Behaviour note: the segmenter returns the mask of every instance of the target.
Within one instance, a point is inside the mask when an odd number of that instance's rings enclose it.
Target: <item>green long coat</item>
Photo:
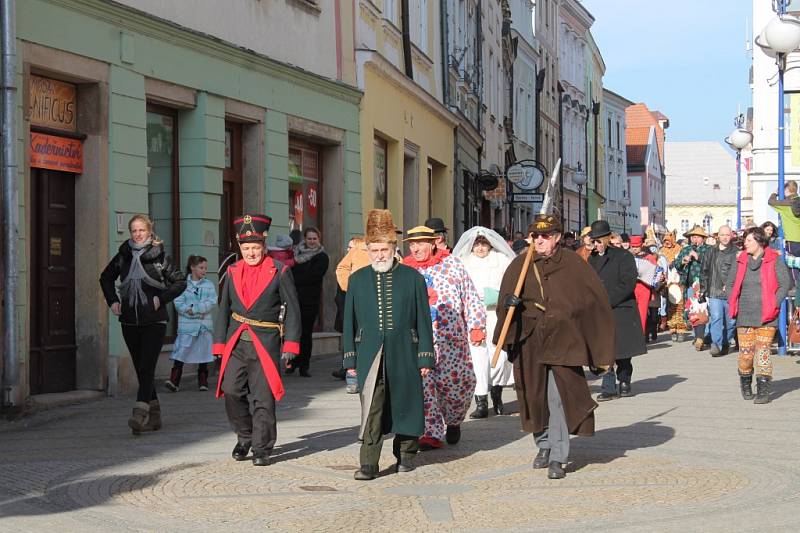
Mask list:
[[[387,273],[377,273],[370,267],[361,268],[350,276],[345,304],[343,340],[345,370],[356,368],[359,387],[362,392],[362,434],[373,395],[378,372],[382,372],[387,392],[387,405],[384,409],[383,432],[420,437],[424,431],[424,422],[421,368],[433,368],[434,364],[432,325],[425,281],[415,269],[396,263]]]

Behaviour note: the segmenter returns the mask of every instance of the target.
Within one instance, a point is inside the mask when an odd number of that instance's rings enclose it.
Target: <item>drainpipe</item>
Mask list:
[[[410,34],[410,25],[411,23],[409,7],[409,0],[401,0],[401,12],[402,34],[402,40],[404,64],[404,71],[406,76],[413,80],[413,69],[412,54]]]
[[[558,100],[559,103],[558,110],[559,140],[559,158],[561,159],[562,163],[559,170],[559,183],[561,220],[562,227],[564,227],[565,216],[564,215],[564,182],[563,178],[564,160],[563,143],[564,139],[563,124],[563,96],[564,90],[559,81],[557,84]]]
[[[12,406],[14,402],[13,393],[14,388],[19,386],[19,357],[17,331],[18,327],[16,314],[18,278],[17,267],[18,245],[18,206],[16,140],[16,103],[17,99],[16,72],[17,66],[15,0],[3,0],[0,4],[0,41],[2,45],[2,123],[1,127],[2,145],[3,235],[4,240],[3,311],[4,340],[3,349],[2,403],[6,406]]]
[[[449,78],[450,58],[448,24],[448,2],[443,0],[440,4],[440,32],[441,36],[442,62],[442,72],[443,104],[449,109],[450,104],[449,97]]]
[[[541,68],[538,72],[536,78],[536,99],[535,103],[536,107],[535,124],[536,148],[535,159],[542,162],[541,149],[540,114],[541,114],[541,94],[544,88],[546,72],[545,68]]]
[[[585,160],[587,177],[586,190],[586,197],[584,200],[584,211],[586,215],[587,226],[589,221],[589,194],[590,190],[589,173],[589,162],[588,127],[588,123],[592,110],[591,108],[587,108],[584,124],[585,150]]]
[[[592,107],[592,113],[594,116],[594,178],[595,194],[601,197],[602,199],[600,203],[602,205],[605,201],[604,197],[597,192],[599,181],[601,178],[599,175],[598,140],[598,132],[599,134],[598,124],[600,108],[600,102],[593,102]],[[604,181],[605,176],[602,177]]]

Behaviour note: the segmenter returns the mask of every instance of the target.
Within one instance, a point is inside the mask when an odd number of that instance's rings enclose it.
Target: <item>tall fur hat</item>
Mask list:
[[[373,209],[367,214],[365,242],[368,244],[373,243],[386,243],[397,244],[397,235],[391,212],[383,209]]]

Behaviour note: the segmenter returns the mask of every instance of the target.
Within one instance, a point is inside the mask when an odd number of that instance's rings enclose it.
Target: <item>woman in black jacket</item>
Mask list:
[[[123,336],[131,356],[139,383],[137,398],[128,424],[134,434],[138,434],[142,431],[158,430],[161,426],[160,406],[156,394],[154,377],[156,365],[163,343],[169,318],[165,305],[185,291],[186,283],[184,274],[173,266],[165,255],[162,242],[152,232],[152,222],[148,216],[139,214],[133,216],[128,223],[131,238],[120,246],[119,251],[111,260],[100,276],[100,285],[112,313],[120,317]],[[118,292],[115,283],[119,277],[121,283]]]
[[[298,369],[301,376],[310,377],[309,369],[312,344],[313,327],[319,312],[323,278],[329,266],[329,258],[321,244],[321,238],[320,231],[313,227],[307,227],[304,232],[304,241],[298,244],[294,251],[296,264],[292,269],[296,290],[300,306],[302,329],[300,344],[300,353],[292,362],[292,366],[287,368],[286,372],[291,373]]]

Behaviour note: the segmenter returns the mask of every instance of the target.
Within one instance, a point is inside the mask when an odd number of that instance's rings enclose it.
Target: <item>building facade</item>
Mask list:
[[[625,109],[634,103],[608,89],[604,89],[601,120],[605,127],[602,137],[606,176],[605,180],[606,202],[604,206],[604,216],[614,232],[628,232],[630,225],[628,217],[634,214],[629,212],[629,206],[624,205],[623,198],[630,198],[628,189]]]
[[[777,224],[779,220],[778,214],[768,204],[769,195],[778,191],[778,115],[775,108],[778,103],[777,67],[775,58],[753,43],[751,80],[753,112],[752,117],[752,166],[748,174],[752,194],[751,201],[743,203],[743,210],[752,220],[759,224],[769,220]],[[784,180],[800,180],[800,72],[791,66],[796,64],[799,55],[796,51],[787,55],[786,61],[788,66],[784,74],[784,99],[785,139]],[[758,35],[775,16],[771,2],[753,2],[753,35]],[[791,14],[798,15],[797,1],[789,9]]]
[[[403,2],[391,0],[376,1],[362,0],[358,2],[355,51],[357,83],[364,93],[361,104],[360,127],[361,149],[361,212],[374,208],[391,209],[398,227],[408,229],[420,224],[431,216],[441,217],[448,228],[453,228],[454,214],[454,172],[455,150],[454,134],[460,119],[444,105],[442,26],[440,5],[436,2],[421,0],[408,3],[408,19],[402,16]]]
[[[560,117],[559,66],[559,12],[561,0],[541,0],[534,7],[534,32],[539,48],[540,65],[537,75],[537,99],[535,124],[536,136],[536,158],[547,170],[548,177],[553,170],[560,155],[561,143],[559,118]],[[560,213],[560,188],[555,204]]]
[[[630,210],[635,216],[630,220],[633,234],[642,234],[647,226],[652,225],[657,232],[663,232],[665,228],[665,214],[666,196],[664,155],[665,131],[669,126],[669,118],[657,111],[650,111],[644,103],[638,103],[626,108],[626,125],[627,176],[631,202]]]
[[[603,94],[603,78],[606,68],[602,55],[590,31],[587,31],[587,52],[589,56],[589,86],[590,118],[586,133],[588,158],[587,162],[588,172],[586,187],[587,194],[586,203],[587,222],[606,218],[605,211],[608,195],[606,187],[606,171],[604,134],[606,126],[602,118]]]
[[[98,291],[98,274],[128,236],[127,221],[133,213],[150,213],[169,254],[181,265],[191,253],[208,257],[210,273],[235,247],[231,218],[242,211],[265,212],[274,217],[270,239],[293,228],[319,226],[334,265],[350,235],[362,228],[359,104],[362,95],[354,86],[352,9],[340,9],[336,1],[263,3],[255,0],[240,3],[226,11],[226,21],[220,24],[216,2],[198,2],[194,11],[178,10],[173,3],[130,0],[120,4],[96,0],[31,0],[17,3],[19,110],[18,118],[20,227],[19,294],[21,384],[14,394],[15,404],[33,394],[83,389],[123,393],[137,383],[118,326]],[[325,57],[296,56],[296,47],[275,44],[290,41],[299,28],[271,25],[275,33],[260,41],[267,18],[278,15],[292,21],[309,34]],[[328,330],[334,318],[330,306],[323,306],[320,330]],[[330,275],[325,291],[333,298]],[[42,157],[55,150],[64,157]]]
[[[681,235],[695,225],[700,225],[709,234],[717,231],[723,224],[735,229],[736,223],[736,177],[735,158],[725,146],[718,142],[666,142],[665,147],[665,155],[667,172],[666,181],[666,226]]]
[[[586,201],[589,168],[588,137],[589,124],[592,114],[589,82],[591,55],[589,49],[587,34],[595,18],[576,0],[563,0],[559,8],[559,49],[560,99],[561,149],[562,165],[561,172],[562,210],[565,230],[578,231],[587,222]]]
[[[512,98],[513,133],[511,139],[515,161],[536,160],[538,155],[536,150],[537,78],[540,62],[539,45],[534,35],[533,18],[534,3],[529,0],[512,0],[510,4],[512,21],[511,30],[512,39],[516,41],[516,56],[512,65],[513,71],[511,92]],[[528,227],[541,204],[531,202],[513,204],[511,211],[512,226],[515,231],[523,231]]]

